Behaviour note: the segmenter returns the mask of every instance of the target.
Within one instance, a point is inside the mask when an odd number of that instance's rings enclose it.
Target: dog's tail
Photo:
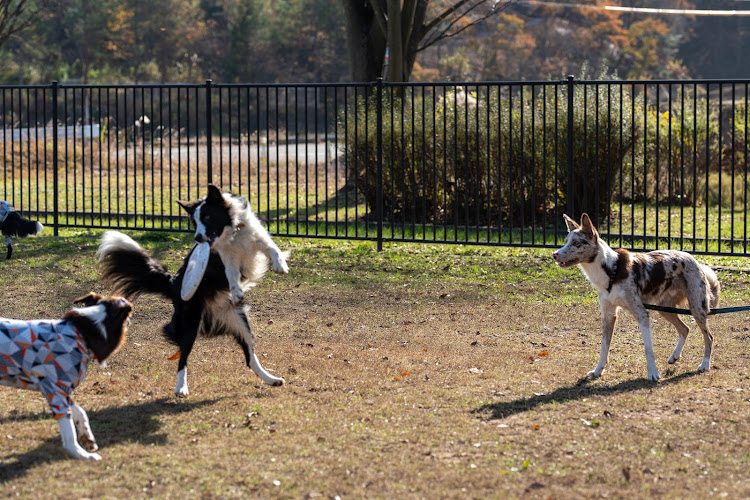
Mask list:
[[[18,212],[13,211],[8,213],[6,218],[2,225],[2,233],[6,236],[13,236],[24,237],[40,233],[43,229],[43,224],[23,218]]]
[[[713,270],[709,267],[705,265],[701,265],[703,271],[706,277],[708,284],[710,296],[710,308],[715,309],[718,307],[720,299],[720,283],[716,275]]]
[[[148,254],[140,245],[127,235],[116,231],[106,231],[103,235],[96,255],[100,263],[100,271],[105,282],[112,286],[114,293],[122,295],[133,300],[143,294],[158,294],[172,300],[172,281],[173,277],[162,264]]]

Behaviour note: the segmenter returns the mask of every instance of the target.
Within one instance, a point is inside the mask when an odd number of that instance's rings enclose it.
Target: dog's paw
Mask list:
[[[86,451],[90,452],[94,452],[98,450],[98,446],[93,438],[86,435],[79,436],[79,441],[81,445]]]
[[[285,379],[281,378],[274,377],[267,382],[270,385],[275,387],[277,386],[281,386],[285,384]]]
[[[289,270],[288,265],[286,261],[283,256],[273,260],[273,271],[278,274],[288,274]]]
[[[594,369],[594,370],[589,371],[587,374],[587,378],[592,379],[599,378],[601,375],[603,370]]]
[[[235,289],[231,291],[230,298],[232,305],[236,307],[242,304],[244,298],[244,294],[241,289]]]
[[[189,391],[187,386],[183,386],[181,387],[177,387],[175,390],[175,395],[179,398],[184,398],[189,396]]]
[[[704,361],[698,366],[697,371],[700,372],[704,372],[709,370],[710,368],[710,362]]]
[[[669,356],[671,357],[668,360],[668,364],[674,364],[676,361],[680,359],[680,357]]]
[[[651,382],[656,382],[661,378],[657,370],[653,370],[655,371],[649,371],[648,376],[648,380]]]
[[[83,448],[77,447],[79,449],[73,450],[69,450],[70,455],[74,458],[82,460],[97,461],[101,460],[101,456],[96,453],[90,453],[84,450]]]

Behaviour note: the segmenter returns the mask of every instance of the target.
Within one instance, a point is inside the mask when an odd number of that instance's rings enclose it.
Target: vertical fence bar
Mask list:
[[[59,190],[58,167],[58,81],[52,81],[52,140],[53,144],[52,149],[53,185],[53,233],[55,237],[59,236]]]
[[[382,133],[383,118],[382,114],[383,96],[383,78],[379,77],[376,83],[376,100],[377,104],[376,115],[376,140],[377,144],[376,187],[376,207],[377,229],[377,251],[381,253],[383,242],[383,181],[382,177],[383,159],[383,154],[382,150],[383,146]]]
[[[574,77],[568,74],[567,79],[567,170],[567,186],[566,190],[567,206],[567,213],[572,217],[576,217],[574,210],[573,198],[571,194],[573,187],[573,152],[574,142],[573,138],[574,124],[573,116],[574,102]]]
[[[211,104],[212,84],[212,80],[207,78],[205,86],[206,86],[205,98],[206,104],[206,137],[207,145],[206,150],[207,174],[207,183],[210,184],[213,182],[212,175],[213,175],[212,168],[212,108]],[[198,124],[196,120],[196,144],[198,140]],[[196,183],[198,183],[199,179],[196,179]]]

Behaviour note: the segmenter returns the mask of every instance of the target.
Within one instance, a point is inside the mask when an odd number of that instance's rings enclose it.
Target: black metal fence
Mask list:
[[[564,238],[563,212],[575,217],[587,211],[611,244],[639,249],[676,248],[699,253],[748,254],[748,81],[584,81],[571,78],[562,81],[514,82],[311,84],[244,85],[206,83],[190,85],[72,85],[0,86],[0,148],[3,164],[0,180],[0,198],[57,231],[61,226],[188,232],[190,226],[174,200],[200,198],[209,182],[247,197],[274,234],[285,236],[395,241],[558,247]]]

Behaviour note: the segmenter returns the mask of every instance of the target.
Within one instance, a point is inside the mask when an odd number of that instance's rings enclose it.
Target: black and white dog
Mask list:
[[[72,391],[85,377],[88,362],[93,359],[101,364],[122,345],[126,338],[127,327],[133,306],[123,297],[107,297],[91,293],[74,301],[84,306],[69,311],[60,320],[38,320],[28,321],[0,318],[0,384],[19,388],[41,391],[47,400],[60,429],[64,449],[75,458],[90,460],[101,460],[100,455],[94,453],[98,448],[85,411],[70,399]]]
[[[552,254],[561,269],[578,265],[597,291],[602,314],[602,341],[599,361],[595,368],[588,373],[588,377],[599,377],[606,365],[615,324],[620,307],[629,310],[638,322],[644,344],[648,377],[651,382],[660,379],[654,356],[649,315],[643,303],[672,307],[689,306],[690,311],[703,334],[704,342],[704,356],[697,370],[701,372],[709,369],[713,342],[713,337],[707,325],[707,316],[710,310],[717,307],[720,299],[720,284],[714,272],[708,266],[698,263],[689,253],[673,250],[659,250],[646,253],[631,253],[624,249],[614,250],[600,238],[588,215],[583,213],[580,225],[566,215],[563,216],[569,232],[564,246]],[[689,331],[687,326],[675,313],[659,312],[663,317],[676,328],[679,336],[676,346],[668,360],[670,365],[679,359]]]
[[[161,295],[173,301],[174,311],[171,322],[164,326],[163,332],[167,339],[179,347],[178,374],[175,395],[182,397],[189,395],[186,370],[187,360],[197,335],[231,334],[243,349],[247,365],[266,383],[276,386],[284,384],[284,379],[271,375],[261,365],[254,351],[254,340],[250,325],[247,307],[243,304],[244,292],[264,275],[270,259],[273,270],[280,274],[289,273],[285,253],[281,252],[244,198],[220,191],[217,187],[209,184],[207,197],[196,201],[178,202],[188,213],[196,228],[195,239],[198,243],[210,243],[210,252],[206,271],[194,295],[187,302],[181,298],[181,289],[190,254],[186,258],[177,274],[173,275],[131,238],[119,232],[109,231],[103,234],[98,252],[102,276],[118,292],[131,299],[147,293]]]
[[[7,250],[6,255],[6,259],[10,259],[13,253],[12,240],[12,236],[24,237],[40,233],[43,229],[43,224],[23,218],[6,200],[0,200],[0,229],[5,239]]]

